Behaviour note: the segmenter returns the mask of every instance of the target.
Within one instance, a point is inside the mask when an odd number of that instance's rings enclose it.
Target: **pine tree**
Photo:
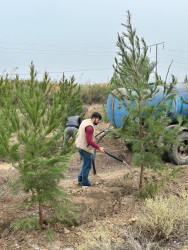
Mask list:
[[[69,116],[73,115],[73,114],[81,116],[82,118],[84,117],[83,108],[83,104],[81,98],[81,91],[80,87],[76,82],[75,84],[75,79],[73,75],[70,79],[70,80],[67,79],[63,73],[63,76],[59,84],[58,99],[59,104],[61,104],[63,101],[65,104],[62,111],[65,115],[65,119],[63,119],[62,125],[64,126],[66,122],[66,118]]]
[[[0,147],[0,158],[7,161],[17,160],[19,157],[19,153],[17,152],[16,151],[19,145],[16,143],[12,144],[10,142],[12,135],[19,127],[19,123],[18,119],[17,114],[15,111],[14,104],[16,98],[15,94],[15,90],[13,82],[8,79],[8,75],[6,75],[6,78],[1,77],[0,80],[0,142],[1,140]]]
[[[18,114],[16,117],[19,126],[14,134],[19,142],[14,145],[19,145],[19,148],[15,151],[21,152],[19,162],[13,166],[19,171],[19,177],[11,183],[14,190],[18,192],[21,190],[29,194],[21,203],[30,206],[38,205],[39,222],[42,227],[44,220],[44,210],[46,206],[50,206],[56,219],[62,222],[70,222],[76,218],[73,212],[74,207],[69,200],[66,191],[62,190],[59,185],[60,181],[65,178],[64,173],[67,168],[67,164],[70,158],[72,151],[72,144],[62,149],[57,148],[61,143],[63,134],[62,123],[67,114],[61,111],[66,110],[67,100],[63,100],[59,104],[58,94],[54,91],[52,91],[52,85],[46,72],[42,82],[38,82],[36,78],[37,74],[32,62],[30,69],[30,80],[26,82],[21,81],[17,78],[15,83],[16,87],[16,93],[18,102],[15,110]],[[52,94],[52,102],[50,102],[50,97]],[[11,121],[16,123],[16,120]]]
[[[147,56],[148,48],[143,38],[141,40],[136,34],[136,30],[132,28],[131,19],[130,11],[127,11],[127,24],[122,24],[126,31],[119,35],[117,45],[119,49],[118,58],[115,58],[114,75],[111,81],[112,86],[116,89],[122,86],[126,91],[126,95],[119,90],[117,95],[114,96],[119,99],[124,107],[128,112],[128,116],[124,118],[124,123],[122,128],[115,132],[125,141],[131,143],[134,153],[131,163],[140,168],[139,185],[139,193],[144,197],[151,195],[158,191],[159,187],[167,181],[171,175],[175,174],[176,170],[175,168],[171,170],[161,161],[163,153],[169,150],[177,135],[178,131],[178,126],[174,130],[167,129],[166,126],[170,123],[170,119],[167,116],[170,104],[174,97],[174,93],[172,92],[175,82],[173,81],[168,84],[161,79],[158,75],[155,75],[156,81],[151,85],[149,81],[154,68],[156,64],[150,62]],[[149,101],[151,101],[158,92],[160,87],[164,88],[162,100],[156,105],[148,105]],[[151,178],[147,178],[147,170],[152,170],[153,172]],[[161,177],[162,172],[166,172],[166,176]]]

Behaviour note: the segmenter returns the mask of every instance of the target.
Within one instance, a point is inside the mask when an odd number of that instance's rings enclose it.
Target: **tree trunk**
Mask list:
[[[141,189],[143,186],[143,179],[144,167],[145,166],[141,165],[140,179],[139,185],[139,189]]]
[[[41,204],[39,204],[39,222],[41,227],[42,227],[43,221],[42,208]]]

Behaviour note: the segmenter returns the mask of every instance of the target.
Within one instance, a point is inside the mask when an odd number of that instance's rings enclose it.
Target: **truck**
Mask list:
[[[172,145],[172,149],[168,156],[169,160],[179,165],[184,165],[188,164],[188,128],[184,127],[185,122],[188,117],[188,82],[184,83],[179,83],[174,86],[173,92],[175,93],[175,97],[171,106],[171,108],[168,113],[169,118],[170,116],[171,123],[167,125],[169,129],[173,129],[177,124],[177,116],[181,115],[184,121],[181,126],[181,130],[178,136],[177,140],[182,142],[178,145]],[[118,100],[117,96],[121,91],[125,97],[124,101],[126,102],[130,101],[126,97],[126,90],[123,88],[121,88],[113,91],[108,97],[107,102],[107,113],[110,123],[116,128],[121,128],[123,124],[124,117],[128,115],[128,111],[126,110],[125,105],[122,105],[121,101]],[[163,97],[163,86],[159,86],[158,92],[157,92],[152,100],[148,101],[147,105],[154,105],[158,104]]]

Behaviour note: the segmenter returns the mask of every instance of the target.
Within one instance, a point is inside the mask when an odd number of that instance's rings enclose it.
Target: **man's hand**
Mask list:
[[[102,153],[106,153],[104,151],[104,148],[103,147],[99,147],[99,151]]]

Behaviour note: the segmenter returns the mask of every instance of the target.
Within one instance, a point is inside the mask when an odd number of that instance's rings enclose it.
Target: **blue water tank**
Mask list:
[[[122,104],[115,96],[119,95],[119,92],[122,92],[125,96],[124,104],[128,103],[129,101],[126,97],[126,90],[123,88],[119,88],[118,91],[116,90],[113,91],[113,96],[111,93],[108,97],[107,102],[107,114],[110,121],[113,126],[118,128],[122,127],[123,123],[123,118],[128,115],[128,112],[125,105]],[[188,118],[188,105],[182,102],[182,101],[181,97],[188,102],[188,83],[178,83],[180,84],[176,84],[173,91],[176,95],[174,100],[170,111],[169,112],[169,117],[171,118],[172,122],[176,121],[176,119],[178,115],[182,115],[184,119],[185,118]],[[158,90],[160,91],[155,95],[153,99],[147,102],[146,105],[157,105],[162,99],[164,95],[163,92],[163,87],[159,86]]]

